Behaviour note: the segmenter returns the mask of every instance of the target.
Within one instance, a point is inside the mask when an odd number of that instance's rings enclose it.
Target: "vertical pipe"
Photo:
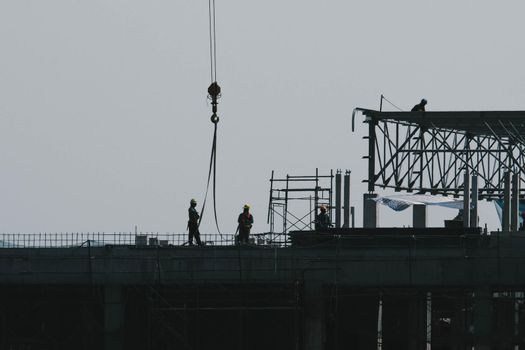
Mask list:
[[[283,233],[287,233],[287,224],[288,202],[288,198],[289,180],[289,175],[287,174],[286,180],[286,184],[285,201],[283,213]]]
[[[272,208],[273,187],[274,174],[274,170],[272,170],[270,182],[270,186],[269,201],[268,208],[267,223],[270,223],[270,215]]]
[[[376,123],[371,117],[368,121],[369,125],[369,135],[368,140],[369,144],[368,155],[368,192],[374,192],[375,184],[375,146],[376,138],[375,127]]]
[[[314,195],[314,202],[315,212],[317,216],[317,211],[319,207],[319,195],[318,193],[319,187],[318,168],[316,168],[315,186]]]
[[[350,171],[346,170],[344,177],[344,218],[344,222],[343,227],[348,228],[350,224],[350,218],[349,220],[350,212]]]
[[[472,202],[471,206],[472,208],[470,212],[470,227],[477,227],[479,226],[478,217],[478,176],[476,175],[472,175],[471,192],[471,202]]]
[[[351,210],[352,223],[351,227],[354,228],[355,228],[355,208],[353,206],[349,209]]]
[[[463,206],[463,227],[469,227],[470,223],[470,176],[468,167],[465,168],[464,179],[464,184],[463,188],[464,190],[463,197],[464,201]]]
[[[511,231],[518,231],[519,217],[519,191],[520,193],[519,184],[519,174],[515,173],[512,176],[512,186],[511,207],[510,205],[511,212],[510,216],[511,222],[510,226]]]
[[[330,222],[334,222],[332,221],[334,220],[332,211],[333,207],[333,184],[334,180],[333,169],[331,169],[330,174],[330,184],[328,205]]]
[[[335,227],[340,229],[341,225],[341,171],[337,170],[335,177],[335,192],[336,190],[335,197],[335,223]]]
[[[509,170],[504,173],[504,198],[502,218],[502,232],[506,232],[510,231],[510,212],[511,212],[510,208],[511,186],[511,174]]]

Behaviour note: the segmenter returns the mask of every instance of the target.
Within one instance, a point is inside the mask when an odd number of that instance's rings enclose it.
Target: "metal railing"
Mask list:
[[[49,233],[0,233],[0,248],[63,248],[89,246],[93,247],[110,245],[148,247],[166,247],[183,246],[188,245],[188,233],[172,233],[144,232],[135,233],[131,232],[115,232],[111,233],[103,232],[75,233]],[[269,233],[267,234],[252,234],[249,242],[254,245],[271,246],[288,246],[287,236]],[[236,244],[235,234],[201,234],[201,241],[208,246],[231,246]]]

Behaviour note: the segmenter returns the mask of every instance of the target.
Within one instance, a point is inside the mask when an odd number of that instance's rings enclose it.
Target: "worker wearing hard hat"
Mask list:
[[[425,107],[427,103],[427,101],[426,99],[422,99],[420,103],[415,105],[411,110],[413,112],[425,112]]]
[[[320,213],[316,216],[315,225],[315,229],[316,231],[320,231],[325,230],[332,226],[332,224],[329,216],[327,212],[326,206],[322,205],[320,207]]]
[[[251,207],[246,203],[243,208],[243,212],[239,215],[238,220],[238,229],[239,233],[238,242],[241,244],[247,244],[249,240],[250,231],[253,225],[254,220],[252,215],[249,211]]]
[[[188,225],[189,236],[188,239],[188,243],[190,246],[193,245],[193,239],[194,237],[196,242],[199,246],[202,245],[200,238],[199,225],[199,214],[196,209],[197,203],[195,199],[191,199],[190,204],[188,211],[189,216]]]

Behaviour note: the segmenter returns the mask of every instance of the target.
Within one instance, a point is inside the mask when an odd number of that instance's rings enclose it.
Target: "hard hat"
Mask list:
[[[190,204],[195,204],[198,202],[194,199],[191,199],[190,202]]]
[[[250,209],[250,205],[249,204],[245,204],[243,208],[246,209]]]

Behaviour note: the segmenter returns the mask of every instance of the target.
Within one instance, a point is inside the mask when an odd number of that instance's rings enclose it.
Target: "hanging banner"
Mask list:
[[[413,205],[422,204],[429,206],[439,206],[454,209],[463,209],[463,200],[445,196],[439,196],[420,194],[415,194],[411,195],[399,195],[385,196],[374,198],[373,200],[390,208],[396,211],[402,211]]]
[[[520,200],[519,203],[519,209],[518,226],[521,230],[522,228],[524,223],[525,207],[525,200]],[[502,224],[503,210],[503,201],[504,200],[500,199],[498,200],[494,200],[495,207],[500,221],[500,224]]]

